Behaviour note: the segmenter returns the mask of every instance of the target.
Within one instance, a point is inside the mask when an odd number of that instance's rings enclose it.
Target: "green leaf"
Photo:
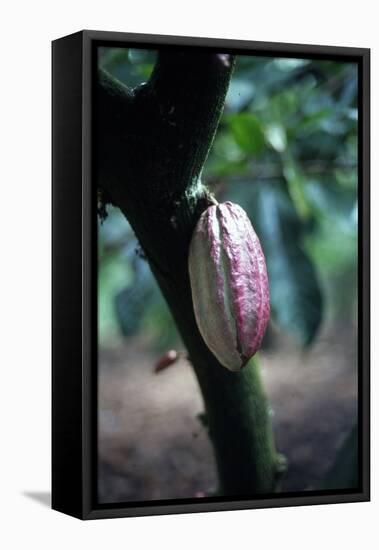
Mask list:
[[[113,301],[114,295],[122,289],[127,284],[132,280],[133,275],[128,265],[117,256],[102,259],[99,269],[98,288],[99,302],[98,306],[99,324],[99,334],[101,342],[106,341],[108,337],[118,334],[118,324],[113,305]]]
[[[265,131],[266,138],[268,142],[273,148],[275,150],[280,153],[284,152],[287,146],[287,138],[285,128],[280,124],[277,123],[267,124]]]
[[[232,135],[235,141],[243,151],[249,154],[257,154],[262,150],[265,144],[265,139],[263,130],[260,122],[254,114],[245,112],[238,114],[227,116],[227,121],[229,124]]]
[[[123,289],[114,296],[114,304],[115,312],[121,333],[125,336],[129,336],[137,333],[141,325],[143,315],[151,300],[152,292],[151,276],[148,267],[143,264],[142,260],[136,264],[141,268],[135,270],[133,283]]]
[[[253,220],[259,233],[266,258],[269,276],[270,292],[273,315],[280,326],[294,335],[304,347],[312,342],[318,330],[322,316],[322,295],[314,265],[302,247],[301,242],[302,226],[288,195],[285,185],[278,182],[274,184],[259,185],[259,191],[256,216]]]
[[[307,199],[305,192],[305,180],[295,160],[289,152],[282,155],[283,170],[283,174],[287,182],[289,193],[292,199],[295,208],[299,216],[304,220],[309,219],[311,214]]]

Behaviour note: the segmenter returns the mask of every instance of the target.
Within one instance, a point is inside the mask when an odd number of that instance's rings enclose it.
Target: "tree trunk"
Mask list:
[[[267,401],[263,390],[257,365],[252,363],[239,373],[233,373],[221,366],[205,344],[197,328],[193,310],[188,271],[188,248],[192,233],[201,212],[213,202],[212,196],[200,181],[201,172],[219,122],[234,62],[231,56],[186,50],[160,53],[152,75],[148,82],[132,91],[114,81],[100,70],[96,102],[95,150],[97,183],[105,202],[110,202],[119,207],[130,222],[169,306],[187,349],[199,383],[205,404],[209,432],[214,448],[222,494],[245,496],[274,490],[278,465],[269,417]]]

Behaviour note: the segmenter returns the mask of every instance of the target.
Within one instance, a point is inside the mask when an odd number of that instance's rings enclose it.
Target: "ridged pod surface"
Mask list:
[[[245,211],[239,205],[229,202],[208,207],[201,215],[194,231],[189,248],[189,271],[194,311],[199,330],[206,344],[222,365],[232,371],[239,371],[256,352],[259,348],[266,330],[270,314],[269,286],[265,258],[258,238]]]

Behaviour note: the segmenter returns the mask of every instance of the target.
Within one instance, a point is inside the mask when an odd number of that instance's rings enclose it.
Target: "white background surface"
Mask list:
[[[106,548],[119,547],[157,550],[174,548],[213,549],[266,548],[287,549],[377,548],[379,540],[378,469],[378,446],[377,427],[379,402],[375,336],[378,324],[377,285],[373,285],[373,503],[367,503],[312,507],[82,522],[55,512],[25,494],[29,492],[47,493],[50,485],[50,162],[50,40],[84,28],[91,29],[200,36],[367,47],[372,47],[372,200],[373,218],[372,237],[374,253],[378,235],[377,192],[378,166],[375,153],[378,149],[378,20],[374,1],[314,1],[258,2],[238,0],[228,2],[205,0],[186,2],[159,0],[150,3],[134,1],[78,1],[46,2],[35,0],[31,2],[3,2],[1,9],[1,51],[0,120],[1,142],[0,214],[1,264],[0,287],[1,337],[0,358],[0,546],[5,549],[31,548],[46,549]],[[374,282],[378,277],[378,262],[375,254],[372,260]]]

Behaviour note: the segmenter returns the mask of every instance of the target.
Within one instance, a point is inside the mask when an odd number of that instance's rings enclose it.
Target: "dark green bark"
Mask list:
[[[252,364],[239,373],[231,373],[221,366],[205,345],[197,329],[193,311],[187,263],[189,242],[195,225],[202,211],[212,203],[212,198],[201,182],[201,172],[219,122],[234,62],[231,57],[214,54],[183,52],[160,53],[155,69],[149,81],[132,92],[100,71],[96,103],[97,114],[96,149],[98,184],[106,198],[121,209],[131,224],[170,308],[187,349],[202,391],[219,473],[221,491],[229,495],[247,495],[274,490],[277,468],[277,456],[275,452],[266,399],[260,380],[258,368]]]

